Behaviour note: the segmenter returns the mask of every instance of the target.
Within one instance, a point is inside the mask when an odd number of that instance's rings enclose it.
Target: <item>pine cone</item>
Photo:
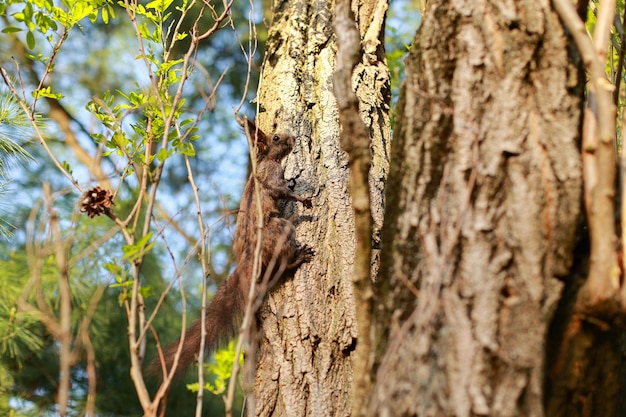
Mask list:
[[[103,214],[107,210],[111,208],[114,203],[113,200],[113,194],[108,190],[103,189],[99,186],[96,186],[85,192],[81,198],[81,206],[80,211],[88,214],[90,218]]]

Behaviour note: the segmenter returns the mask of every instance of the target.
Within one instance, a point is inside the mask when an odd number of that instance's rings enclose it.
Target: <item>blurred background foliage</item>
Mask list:
[[[56,316],[59,308],[58,271],[50,228],[50,213],[43,200],[42,183],[49,183],[55,199],[50,203],[58,215],[69,261],[72,298],[72,332],[77,338],[85,317],[89,317],[88,335],[95,357],[97,382],[96,411],[100,416],[136,416],[142,412],[129,374],[128,319],[123,304],[124,290],[117,280],[127,272],[122,261],[124,241],[106,216],[92,219],[78,213],[78,196],[37,141],[32,128],[8,90],[0,87],[0,298],[0,416],[34,416],[55,415],[59,365],[57,340],[43,323],[41,315],[17,307],[20,302],[36,305]],[[197,127],[201,137],[193,143],[195,155],[190,159],[200,193],[205,223],[210,226],[211,278],[217,286],[233,268],[230,246],[234,230],[234,216],[248,171],[248,154],[245,138],[235,121],[233,110],[246,90],[247,64],[240,45],[249,46],[249,18],[255,23],[257,48],[242,111],[251,117],[254,113],[254,98],[271,11],[269,1],[233,2],[232,21],[200,44],[194,71],[183,92],[185,101],[183,113],[201,117]],[[136,58],[139,53],[135,32],[123,9],[114,2],[94,1],[100,12],[78,21],[55,58],[54,71],[45,80],[45,86],[50,88],[51,96],[38,100],[39,123],[55,156],[87,187],[98,182],[86,164],[85,153],[99,162],[110,183],[116,185],[124,168],[112,155],[99,154],[97,135],[102,133],[100,124],[86,108],[89,102],[106,94],[148,89],[146,69]],[[157,210],[164,223],[159,231],[162,236],[144,259],[141,278],[144,286],[147,311],[154,309],[159,296],[178,272],[185,292],[185,303],[178,285],[170,291],[152,325],[164,344],[180,335],[182,306],[186,304],[187,324],[199,314],[202,273],[196,258],[188,253],[198,240],[194,198],[182,155],[174,155],[167,165],[160,183]],[[25,1],[9,0],[0,5],[0,67],[14,71],[12,81],[28,94],[37,88],[45,71],[46,57],[53,53],[54,40],[61,35],[61,29],[37,13],[54,2],[34,0]],[[420,20],[419,1],[393,0],[389,12],[386,41],[394,98],[403,76],[402,58],[406,55]],[[70,415],[83,415],[87,398],[87,371],[83,349],[72,369]],[[195,393],[186,386],[198,378],[192,370],[184,380],[175,382],[168,397],[168,410],[177,410],[171,415],[190,415],[195,408]],[[130,211],[139,191],[131,177],[121,183],[114,207],[120,217]],[[217,389],[205,395],[204,415],[223,415],[223,402]],[[233,363],[220,352],[208,367],[211,384],[223,384],[223,362]],[[171,59],[178,59],[187,51],[188,41],[182,40],[172,51]],[[186,32],[198,16],[199,8],[181,23],[181,32]],[[199,27],[208,27],[214,23],[208,12],[200,18]],[[140,130],[145,122],[139,113],[128,118]],[[167,24],[176,23],[180,16],[172,5]],[[152,341],[145,356],[152,358],[156,352]],[[53,3],[62,8],[67,6],[63,1]],[[217,86],[214,97],[207,96]]]

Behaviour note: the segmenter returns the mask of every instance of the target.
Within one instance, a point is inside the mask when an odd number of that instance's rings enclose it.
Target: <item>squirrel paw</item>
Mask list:
[[[311,261],[314,257],[315,255],[315,251],[309,246],[305,244],[299,250],[298,256],[302,261],[303,263],[307,263]]]

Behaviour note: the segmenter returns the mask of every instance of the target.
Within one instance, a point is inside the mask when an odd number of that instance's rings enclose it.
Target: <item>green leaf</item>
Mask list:
[[[33,14],[33,10],[32,3],[28,2],[27,1],[24,11],[24,15],[26,20],[28,21],[32,20]]]
[[[177,76],[176,71],[177,70],[170,70],[172,71],[168,71],[168,83],[171,85],[176,83],[181,79]]]
[[[75,1],[69,4],[72,4],[70,11],[72,22],[77,22],[90,15],[94,12],[94,7],[85,2]]]
[[[146,299],[152,296],[153,294],[153,288],[149,286],[142,286],[139,290],[140,294]]]
[[[69,173],[71,176],[73,172],[71,168],[71,167],[68,162],[64,160],[61,165],[62,165],[63,169]]]
[[[116,277],[116,282],[121,283],[123,282],[123,279],[121,275],[120,275],[122,271],[122,266],[116,263],[110,262],[106,262],[108,263],[103,263],[103,268],[110,273],[115,275]],[[117,284],[113,284],[111,285],[115,285]]]
[[[122,280],[124,279],[120,276],[116,276],[116,279],[117,283],[110,284],[108,288],[121,288],[125,287],[128,288],[132,288],[133,284],[133,281],[129,280],[125,281]]]
[[[26,36],[27,45],[29,48],[30,49],[34,49],[35,45],[35,40],[34,35],[32,31],[29,31]]]
[[[162,148],[158,151],[157,156],[157,160],[158,158],[159,162],[164,162],[162,161],[166,160],[169,155],[169,154],[166,148]]]
[[[186,388],[190,391],[196,393],[199,391],[199,383],[197,382],[193,383],[191,383],[186,385]]]
[[[115,9],[109,4],[110,5],[107,5],[108,12],[113,19],[116,19]]]
[[[123,247],[124,254],[122,259],[132,262],[141,258],[147,253],[151,250],[154,245],[155,241],[148,243],[151,237],[152,237],[152,233],[148,233],[148,234],[141,238],[138,242],[133,245],[128,245]]]
[[[146,8],[150,8],[156,10],[160,12],[163,12],[172,4],[173,0],[156,0],[149,2],[146,6]]]
[[[181,144],[181,150],[183,154],[190,157],[194,157],[196,154],[195,150],[192,144],[188,142],[185,142]]]
[[[13,27],[7,27],[2,30],[2,33],[13,33],[22,31],[22,29],[21,28]]]
[[[53,92],[50,86],[48,86],[34,92],[34,95],[38,97],[43,97],[50,98],[58,100],[64,97],[63,96],[62,94]]]
[[[120,292],[120,294],[118,296],[118,303],[120,307],[124,305],[124,302],[128,299],[130,299],[130,295],[128,290],[127,292]],[[132,285],[130,287],[131,289],[132,287]],[[131,282],[130,280],[131,283],[132,284],[132,280]]]

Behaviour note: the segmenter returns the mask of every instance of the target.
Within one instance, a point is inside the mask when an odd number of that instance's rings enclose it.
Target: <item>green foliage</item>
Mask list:
[[[31,127],[30,122],[24,115],[13,96],[4,92],[0,92],[0,177],[6,180],[9,175],[9,167],[12,162],[27,161],[33,158],[23,147],[18,144],[18,141],[24,141],[31,132]]]
[[[415,30],[421,25],[421,12],[409,1],[403,0],[393,2],[388,12],[388,19],[385,31],[385,44],[387,63],[390,74],[391,91],[392,99],[391,123],[393,129],[395,117],[395,107],[400,91],[400,87],[405,75],[404,63],[403,62],[404,58],[408,53],[415,35]]]
[[[2,285],[0,285],[0,337],[0,353],[2,357],[10,359],[20,366],[24,363],[25,353],[29,350],[39,351],[43,346],[44,342],[38,320],[33,315],[18,311],[15,302],[20,296],[27,277],[23,273],[26,261],[20,254],[14,253],[7,258],[0,260],[0,268],[3,272]],[[44,278],[48,277],[47,273]]]
[[[617,136],[616,141],[616,148],[620,154],[621,152],[623,140],[623,135],[622,131],[623,127],[623,114],[625,105],[624,94],[624,86],[626,83],[626,72],[624,69],[624,62],[620,62],[620,55],[625,48],[621,35],[624,29],[618,30],[617,27],[613,27],[610,34],[611,39],[608,47],[606,65],[606,73],[609,81],[620,88],[614,91],[614,100],[617,107],[616,132]],[[598,11],[601,4],[599,0],[594,0],[589,3],[586,16],[586,30],[592,38],[596,28]],[[621,21],[624,15],[625,0],[616,0],[615,19]]]
[[[16,177],[27,203],[13,207],[17,227],[16,239],[0,262],[15,262],[15,280],[0,276],[5,305],[0,305],[0,388],[0,415],[25,414],[42,415],[53,412],[59,375],[59,342],[41,313],[53,321],[60,317],[58,258],[51,244],[52,219],[39,197],[43,181],[50,183],[52,203],[68,257],[67,277],[71,288],[72,341],[78,359],[71,370],[70,415],[79,415],[86,408],[89,361],[81,326],[88,317],[88,339],[94,350],[97,383],[96,410],[99,415],[141,415],[141,409],[133,382],[129,376],[130,359],[128,322],[132,298],[137,292],[148,316],[159,307],[145,334],[147,359],[156,355],[151,329],[155,330],[163,344],[175,339],[180,329],[181,291],[187,285],[186,300],[190,316],[196,313],[202,275],[197,259],[199,244],[205,237],[199,233],[194,196],[188,183],[189,170],[195,170],[205,223],[213,224],[237,203],[222,194],[209,175],[220,168],[216,162],[234,151],[222,145],[241,135],[236,128],[229,130],[224,127],[232,121],[231,98],[215,108],[215,89],[223,79],[237,95],[246,77],[246,64],[233,65],[240,46],[220,40],[220,34],[192,44],[190,22],[199,26],[198,34],[214,25],[217,15],[207,13],[203,2],[166,0],[118,2],[99,0],[10,0],[0,5],[0,13],[6,18],[0,45],[0,67],[11,74],[8,112],[0,111],[0,136],[8,128],[9,145],[20,145],[13,132],[19,124],[25,142],[35,137],[42,146],[30,149],[38,163]],[[96,184],[110,188],[114,195],[113,218],[77,216],[81,193]],[[169,405],[181,415],[191,415],[195,400],[184,384],[176,384],[170,389]],[[217,374],[210,387],[218,391],[228,378],[232,365],[220,350],[215,365],[206,372]],[[211,229],[211,237],[217,236],[213,253],[229,253],[231,232],[223,227]],[[236,5],[231,14],[247,25],[242,11],[248,4]],[[23,295],[34,308],[27,314],[16,302]],[[181,276],[163,301],[159,297],[172,279]],[[235,75],[225,75],[226,65],[235,68]],[[147,380],[150,392],[156,392],[155,381]],[[7,160],[27,157],[14,152]],[[44,121],[35,113],[50,111]],[[211,270],[211,276],[220,276],[219,268]],[[222,152],[210,146],[219,142]],[[221,266],[227,274],[229,263]],[[246,173],[238,166],[242,178]]]
[[[134,262],[138,260],[143,258],[150,249],[154,246],[154,242],[149,242],[153,234],[148,233],[135,243],[131,245],[127,245],[123,247],[123,255],[122,259],[128,262]]]
[[[212,381],[207,381],[204,386],[204,389],[215,395],[223,395],[227,387],[229,379],[230,379],[235,358],[235,345],[234,341],[230,341],[227,347],[214,352],[212,360],[204,364],[204,368],[210,376]],[[196,383],[187,384],[187,388],[193,392],[197,392],[200,384]],[[239,364],[242,368],[244,357],[242,352],[239,358]]]
[[[53,315],[58,317],[59,311],[57,286],[59,273],[55,258],[51,255],[44,256],[39,274],[28,265],[36,265],[36,259],[30,259],[25,250],[16,250],[8,253],[0,253],[0,379],[0,415],[20,415],[28,411],[30,416],[53,415],[58,369],[57,342],[42,324],[39,314],[28,314],[16,307],[16,302],[24,292],[33,276],[39,276],[44,301]],[[98,411],[106,415],[138,415],[139,407],[133,385],[128,374],[129,354],[126,330],[128,322],[125,311],[118,303],[118,289],[106,290],[97,305],[88,330],[97,360],[97,386],[103,388],[96,398]],[[90,244],[107,229],[106,222],[99,219],[95,222],[83,220],[76,225],[77,241],[70,253],[70,287],[72,291],[72,333],[77,337],[83,319],[88,315],[98,288],[110,281],[110,276],[100,276],[98,257],[108,258],[105,252],[93,257],[86,257],[84,252],[92,250]],[[173,306],[179,302],[178,293],[171,292],[153,326],[165,338],[174,338],[179,330],[176,321],[178,316]],[[164,288],[158,258],[162,255],[150,253],[144,257],[144,288],[153,288],[160,293]],[[78,411],[84,406],[86,378],[81,366],[77,366],[72,374],[72,398]],[[120,269],[110,268],[115,272],[125,269],[119,259],[109,258],[105,265],[119,265]],[[147,294],[146,307],[153,310],[157,299]],[[36,294],[31,294],[25,300],[35,306],[39,305]],[[184,395],[184,387],[173,387],[173,395]],[[192,407],[181,405],[180,409],[190,414]],[[47,220],[44,215],[40,220],[44,224]],[[47,252],[51,252],[53,248],[48,247]]]
[[[11,382],[7,385],[2,384],[0,391],[0,411],[3,406],[11,412],[2,415],[18,414],[30,408],[33,415],[42,415],[47,410],[54,406],[55,381],[58,370],[58,359],[56,349],[56,341],[42,323],[41,319],[43,315],[50,318],[58,316],[59,312],[58,294],[55,290],[59,277],[59,273],[54,256],[45,256],[40,265],[22,251],[16,251],[11,253],[0,253],[0,268],[3,272],[0,282],[0,378]],[[71,317],[75,331],[87,311],[94,285],[85,286],[85,282],[73,281],[72,290],[72,301],[75,307],[74,313]],[[38,295],[25,293],[25,288],[33,284],[33,277],[37,277],[42,288]],[[46,308],[31,312],[16,307],[16,299],[23,303]],[[9,397],[15,401],[24,400],[29,406],[24,405],[17,409],[9,408]],[[76,270],[77,275],[89,277],[89,273],[81,266]],[[74,380],[78,375],[72,375]]]
[[[0,197],[8,193],[7,186],[10,181],[10,166],[16,163],[29,161],[33,157],[17,142],[25,140],[30,131],[30,122],[24,115],[20,109],[19,105],[13,96],[4,91],[0,91]],[[0,216],[0,237],[7,239],[12,236],[12,225],[9,220],[5,220],[5,216]],[[4,209],[3,204],[0,203],[0,210]]]
[[[36,45],[34,32],[40,32],[49,42],[53,42],[60,25],[69,30],[87,17],[91,23],[96,22],[101,9],[103,20],[108,20],[109,14],[114,15],[110,0],[75,0],[64,2],[63,7],[55,5],[52,0],[37,0],[25,1],[7,0],[6,4],[0,5],[0,15],[6,11],[7,6],[20,6],[20,10],[11,14],[12,19],[23,27],[15,26],[9,26],[3,29],[3,33],[14,33],[27,29],[26,39],[27,45],[30,49],[34,49]]]

